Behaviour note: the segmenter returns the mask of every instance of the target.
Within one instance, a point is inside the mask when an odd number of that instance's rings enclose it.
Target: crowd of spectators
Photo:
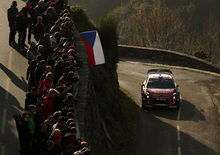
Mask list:
[[[18,30],[18,45],[21,49],[25,47],[26,35],[26,31],[28,31],[28,39],[29,47],[27,51],[28,66],[27,70],[28,90],[25,101],[25,111],[22,115],[14,115],[19,136],[20,146],[20,155],[90,155],[90,150],[88,144],[83,138],[77,138],[76,122],[75,117],[75,105],[77,101],[74,97],[73,87],[74,87],[79,79],[78,72],[82,65],[79,58],[79,52],[75,49],[73,32],[74,28],[70,13],[66,6],[67,2],[64,0],[30,0],[26,2],[26,5],[19,12],[17,8],[17,2],[13,0],[11,8],[9,8],[8,13],[10,30],[9,44],[11,45],[15,43],[14,36]],[[32,35],[33,35],[36,41],[31,41]]]

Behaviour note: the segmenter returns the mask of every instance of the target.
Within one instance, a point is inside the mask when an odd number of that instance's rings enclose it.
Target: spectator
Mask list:
[[[54,97],[58,94],[60,93],[58,91],[54,89],[50,89],[48,95],[44,97],[45,101],[44,103],[45,107],[44,114],[44,119],[46,119],[55,112],[54,107]]]
[[[43,115],[45,108],[44,104],[41,104],[37,106],[36,112],[34,116],[35,126],[36,131],[35,132],[37,133],[41,125],[43,124],[44,120],[44,116]]]
[[[32,137],[33,138],[35,131],[35,126],[34,115],[36,111],[36,106],[32,104],[28,106],[28,108],[27,112],[29,115],[30,116],[28,120],[28,125],[29,131]]]
[[[47,73],[52,72],[52,66],[48,65],[46,67],[45,73],[44,71],[44,75],[43,73],[40,79],[40,81],[44,80],[46,77]]]
[[[50,29],[53,25],[54,21],[51,11],[50,12],[49,7],[44,13],[42,16],[43,18],[43,23],[45,26],[45,32],[47,32],[47,34],[50,30]]]
[[[47,73],[46,78],[43,80],[41,82],[38,88],[38,91],[40,95],[45,94],[45,92],[47,92],[51,87],[52,89],[53,83],[53,74],[54,73],[51,72]]]
[[[39,1],[40,0],[29,0],[30,3],[33,8],[35,8],[37,5]]]
[[[31,61],[36,59],[37,56],[41,54],[39,53],[38,53],[35,42],[31,42],[31,43],[27,51],[27,55],[28,63],[29,65]]]
[[[38,92],[37,88],[33,87],[32,88],[30,93],[29,91],[26,95],[25,104],[25,110],[28,110],[29,105],[34,104],[32,105],[36,105],[37,104]]]
[[[44,27],[43,20],[42,16],[38,16],[37,18],[37,22],[33,29],[34,37],[36,39],[37,43],[44,34]]]
[[[45,60],[41,60],[40,63],[38,63],[35,69],[35,74],[34,72],[35,76],[34,74],[35,78],[35,83],[38,87],[39,85],[40,79],[42,75],[46,72],[46,68],[47,62]]]
[[[63,65],[63,60],[60,60],[60,62],[59,60],[57,64],[55,64],[54,69],[54,81],[57,82],[63,74],[65,72],[64,63]]]
[[[31,41],[32,26],[33,25],[35,18],[35,13],[33,8],[29,0],[26,2],[26,6],[22,8],[23,12],[27,22],[28,34],[28,42],[30,45]]]
[[[62,149],[61,144],[61,140],[62,142],[63,136],[61,135],[61,131],[59,129],[55,129],[52,133],[51,135],[51,139],[55,142],[54,143],[53,155],[61,155]]]
[[[67,130],[67,126],[66,121],[64,116],[60,116],[58,122],[52,126],[52,132],[56,130],[54,129],[59,129],[61,131],[61,135],[63,136]]]
[[[36,87],[37,85],[36,86],[35,74],[35,70],[37,66],[40,62],[42,59],[42,58],[40,55],[36,57],[36,60],[32,60],[29,65],[27,69],[26,79],[28,80],[28,91],[30,91],[32,87]]]
[[[36,17],[41,16],[45,10],[45,7],[44,0],[40,0],[38,3],[38,4],[34,9]]]
[[[76,139],[75,107],[74,106],[76,101],[72,95],[74,83],[79,80],[78,70],[81,66],[78,56],[79,54],[76,50],[74,45],[73,30],[73,24],[70,17],[70,12],[67,10],[60,10],[59,5],[65,8],[66,0],[59,0],[55,1],[49,0],[40,0],[37,6],[33,9],[31,8],[34,1],[29,0],[26,5],[22,10],[20,15],[16,17],[16,20],[23,24],[22,20],[26,21],[28,26],[30,25],[29,21],[30,16],[34,18],[34,24],[37,17],[37,21],[34,25],[33,33],[38,43],[31,43],[27,52],[27,56],[29,60],[29,66],[27,70],[28,88],[29,91],[26,96],[25,109],[29,117],[26,124],[24,123],[25,130],[29,136],[25,144],[29,144],[25,147],[22,146],[23,150],[27,150],[25,154],[42,155],[48,154],[59,155],[71,155],[75,153],[86,154],[90,153],[87,143],[80,145],[81,139]],[[16,124],[20,134],[20,130],[18,122],[22,122],[22,119],[20,115],[20,119],[17,119]],[[33,17],[30,10],[34,11]],[[22,24],[17,27],[22,28]],[[57,15],[60,15],[59,20]],[[50,33],[44,33],[50,31]],[[22,34],[20,38],[22,39]]]
[[[71,147],[72,149],[78,145],[78,142],[76,138],[76,128],[74,127],[72,127],[69,129],[68,130],[64,136],[62,140],[62,145],[64,149],[65,147],[66,146],[71,145]]]
[[[31,147],[30,143],[31,145],[32,134],[30,133],[29,126],[28,122],[30,118],[30,115],[27,113],[23,113],[22,115],[22,119],[21,121],[17,123],[17,128],[19,137],[20,145],[20,149],[21,149],[20,151],[21,155],[29,155],[29,154],[31,151]]]
[[[17,28],[19,34],[18,39],[18,48],[21,50],[23,50],[25,46],[26,35],[27,27],[27,21],[25,16],[24,13],[25,10],[23,8],[19,13],[16,18],[16,22]]]
[[[60,26],[61,20],[59,20],[61,19],[57,20],[53,26],[51,27],[50,32],[52,34],[56,32],[59,32],[60,30]]]
[[[18,15],[17,2],[15,1],[13,1],[11,6],[8,10],[7,13],[10,30],[9,39],[9,45],[11,46],[15,46],[16,42],[15,41],[15,37],[17,29],[16,26],[16,16]]]

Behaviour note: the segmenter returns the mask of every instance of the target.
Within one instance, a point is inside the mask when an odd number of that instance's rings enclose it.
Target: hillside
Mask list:
[[[94,20],[96,21],[100,18],[108,13],[118,6],[120,6],[121,2],[124,1],[128,1],[126,0],[110,0],[112,1],[106,0],[82,0],[78,1],[70,0],[70,3],[71,5],[76,4],[81,6],[87,11],[89,16]]]
[[[173,50],[196,56],[200,58],[205,59],[213,63],[218,63],[220,59],[220,55],[218,51],[220,47],[219,43],[220,41],[220,0],[143,0],[127,0],[119,1],[115,0],[111,1],[103,0],[97,0],[93,1],[85,0],[74,2],[83,6],[87,11],[90,16],[96,23],[99,19],[107,14],[110,14],[116,18],[119,24],[118,28],[119,40],[119,44],[123,44],[159,48]]]
[[[92,19],[98,19],[103,16],[110,12],[115,11],[114,9],[118,7],[123,6],[123,8],[127,8],[128,6],[128,4],[130,4],[134,5],[135,8],[137,5],[145,7],[149,5],[151,5],[152,7],[154,1],[156,0],[110,0],[112,1],[106,0],[92,0],[94,1],[88,0],[81,0],[79,1],[69,0],[71,5],[74,4],[80,5],[81,6],[86,9],[89,15]],[[197,10],[199,15],[202,16],[208,11],[206,10],[211,10],[215,12],[216,14],[220,16],[220,1],[218,0],[171,0],[164,0],[164,1],[168,7],[173,8],[177,8],[187,6],[194,3],[195,4],[197,5]]]

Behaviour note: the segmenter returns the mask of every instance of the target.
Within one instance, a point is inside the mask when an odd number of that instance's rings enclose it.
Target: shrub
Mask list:
[[[71,14],[76,27],[79,32],[94,30],[96,29],[96,28],[92,22],[90,21],[86,13],[85,14],[85,9],[84,11],[81,7],[77,6],[71,6]]]
[[[117,23],[116,19],[111,16],[107,16],[103,18],[102,18],[100,23],[99,26],[99,33],[103,48],[104,49],[107,63],[115,64],[118,63],[118,50],[117,33],[117,27],[118,23]]]

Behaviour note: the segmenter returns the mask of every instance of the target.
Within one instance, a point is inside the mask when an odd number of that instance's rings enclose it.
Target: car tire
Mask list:
[[[144,110],[146,110],[146,107],[144,105],[144,101],[142,97],[142,101],[141,108]]]
[[[178,110],[179,110],[179,109],[181,105],[179,102],[177,106],[175,109]]]

